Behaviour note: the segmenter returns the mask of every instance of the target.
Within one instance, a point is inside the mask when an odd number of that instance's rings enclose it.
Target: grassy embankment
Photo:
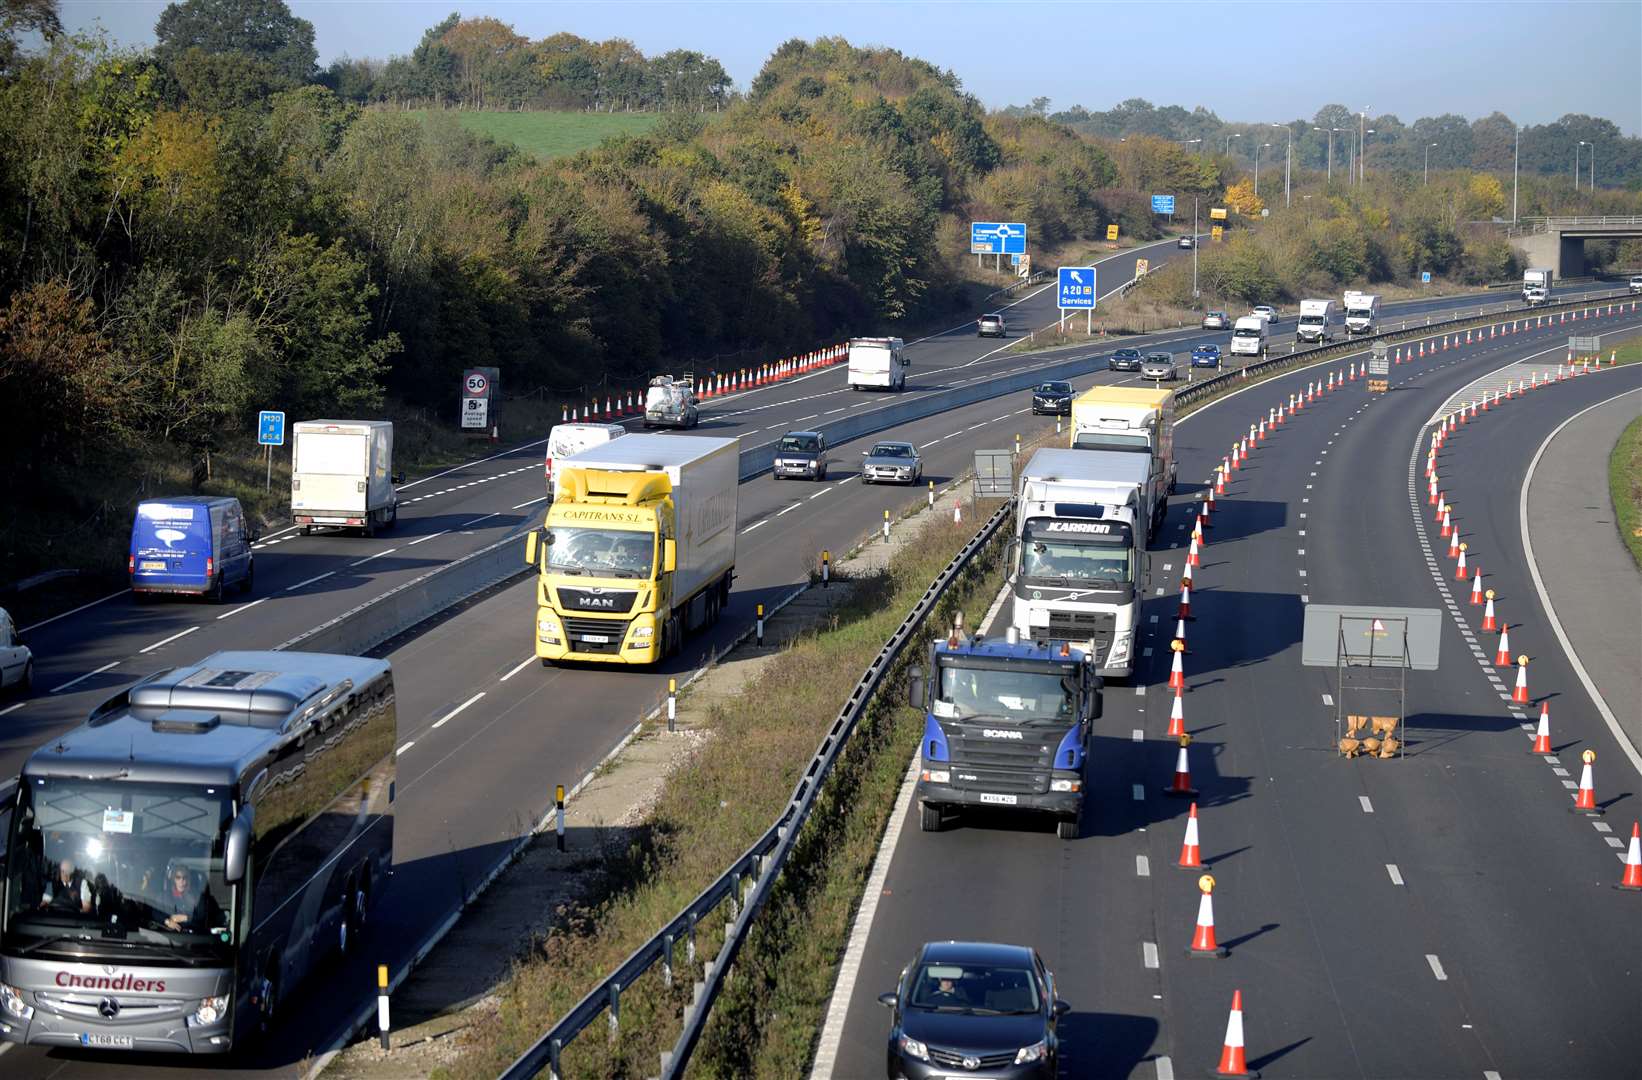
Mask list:
[[[484,135],[503,143],[510,143],[540,161],[568,155],[596,146],[607,138],[618,135],[640,135],[650,130],[662,118],[660,113],[622,113],[531,111],[520,112],[459,110],[455,114],[462,126],[477,134]],[[413,110],[412,115],[425,118],[433,110]]]
[[[1636,418],[1624,429],[1609,458],[1608,469],[1610,495],[1616,511],[1616,522],[1621,538],[1642,570],[1642,418]],[[1615,360],[1621,364],[1642,363],[1642,340],[1632,340],[1617,349]]]
[[[863,576],[823,630],[801,638],[731,705],[714,708],[708,725],[714,736],[668,781],[653,814],[625,848],[604,851],[598,889],[519,964],[511,981],[500,990],[501,1008],[464,1038],[461,1054],[440,1076],[488,1080],[566,1012],[593,984],[674,915],[769,826],[786,803],[800,772],[864,668],[932,580],[990,510],[984,506],[961,525],[933,519],[886,571]],[[788,1077],[802,1074],[865,876],[923,721],[897,699],[902,679],[897,671],[845,747],[769,903],[748,940],[695,1063],[702,1075]],[[576,1041],[565,1054],[565,1076],[633,1077],[653,1075],[660,1051],[670,1046],[700,964],[686,963],[681,942],[671,991],[654,971],[622,992],[620,1039],[610,1042],[600,1025]],[[954,610],[963,610],[968,624],[977,624],[1001,579],[996,547],[991,558],[951,590],[933,624],[947,626]],[[698,930],[697,957],[711,957],[723,941],[721,914]]]

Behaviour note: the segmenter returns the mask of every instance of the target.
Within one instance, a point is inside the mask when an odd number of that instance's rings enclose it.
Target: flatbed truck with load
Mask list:
[[[686,633],[715,623],[728,600],[736,554],[739,439],[629,434],[555,463],[555,498],[541,526],[525,535],[525,562],[537,570],[537,608],[533,636],[536,654],[545,666],[564,660],[647,665],[677,653]]]

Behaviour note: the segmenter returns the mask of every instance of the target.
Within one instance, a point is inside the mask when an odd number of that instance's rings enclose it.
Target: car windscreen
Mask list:
[[[879,444],[872,449],[870,456],[877,458],[907,458],[911,456],[911,447],[905,444]]]
[[[1069,383],[1065,382],[1047,382],[1039,385],[1038,392],[1044,394],[1066,394],[1071,393],[1071,387]]]
[[[923,1010],[1017,1015],[1037,1013],[1041,1006],[1032,971],[1025,968],[965,963],[927,963],[920,966],[910,990],[910,1007]]]
[[[801,437],[790,435],[783,437],[779,445],[779,449],[784,452],[799,453],[815,453],[819,447],[817,438],[813,436],[807,436]]]

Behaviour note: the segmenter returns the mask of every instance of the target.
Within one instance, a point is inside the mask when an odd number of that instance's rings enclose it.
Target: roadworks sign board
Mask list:
[[[1439,609],[1317,604],[1307,604],[1304,609],[1302,665],[1318,667],[1377,667],[1429,671],[1438,669],[1442,617]]]

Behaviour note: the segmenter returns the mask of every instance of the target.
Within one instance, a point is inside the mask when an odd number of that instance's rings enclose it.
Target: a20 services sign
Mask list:
[[[1057,277],[1057,305],[1062,310],[1093,310],[1096,306],[1096,272],[1094,267],[1059,267]]]

